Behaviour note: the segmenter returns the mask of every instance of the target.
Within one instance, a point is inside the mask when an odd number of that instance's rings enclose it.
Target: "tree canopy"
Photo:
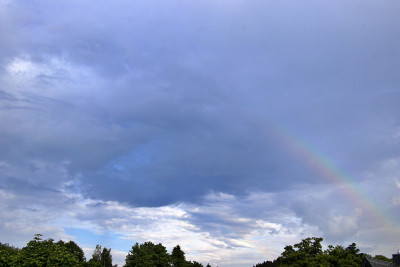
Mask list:
[[[181,249],[179,245],[178,245],[174,247],[171,254],[171,261],[173,266],[176,267],[182,267],[184,266],[186,261],[185,256],[185,254]]]
[[[111,249],[107,249],[106,247],[102,248],[102,246],[98,245],[96,245],[96,247],[92,255],[92,258],[87,262],[86,266],[91,267],[113,267],[112,262],[112,260]]]
[[[53,239],[42,239],[42,234],[36,234],[32,240],[28,242],[26,246],[21,249],[12,246],[8,244],[0,243],[0,266],[20,266],[39,267],[56,266],[65,267],[69,266],[82,267],[115,267],[112,262],[111,249],[97,245],[93,252],[92,256],[87,262],[83,251],[76,242],[70,241],[66,242],[61,240],[55,243]],[[345,266],[360,266],[364,259],[371,256],[360,251],[354,242],[346,247],[329,245],[324,251],[322,247],[323,238],[319,237],[309,237],[296,244],[285,246],[283,251],[279,257],[272,261],[265,261],[252,266],[255,267],[272,267],[279,266],[283,267],[290,266],[298,267],[317,266],[330,266],[334,267]],[[130,250],[125,259],[124,267],[204,267],[202,264],[196,261],[190,261],[186,260],[185,254],[180,245],[176,245],[169,254],[166,248],[161,243],[155,244],[149,241],[141,244],[135,243]],[[390,259],[382,255],[377,255],[373,258],[390,262]],[[208,263],[206,267],[212,267]]]
[[[5,267],[12,266],[47,267],[68,267],[72,266],[79,267],[115,267],[112,262],[111,249],[97,245],[93,252],[92,256],[87,262],[83,251],[76,242],[70,241],[66,242],[61,240],[55,243],[53,239],[42,239],[42,234],[36,234],[32,240],[28,242],[26,246],[21,249],[6,244],[0,243],[0,266]],[[194,261],[186,261],[185,254],[179,245],[174,247],[171,254],[168,253],[166,248],[160,243],[156,245],[149,241],[142,244],[136,243],[131,249],[126,257],[124,266],[153,267],[204,267],[201,263]],[[211,267],[208,263],[207,267]]]
[[[129,252],[126,257],[125,264],[126,267],[146,266],[153,267],[157,267],[168,266],[170,260],[170,256],[167,252],[166,248],[160,244],[156,245],[151,242],[145,242],[144,244],[140,244],[136,243]]]
[[[15,260],[18,254],[19,250],[19,249],[9,245],[10,244],[4,244],[0,243],[0,266],[12,266],[13,262],[15,262]]]
[[[124,267],[171,267],[203,267],[203,265],[196,261],[187,261],[184,253],[179,245],[174,247],[171,254],[168,254],[167,250],[161,243],[156,245],[149,241],[142,244],[137,243],[132,247],[126,258]],[[211,267],[208,263],[206,267]]]
[[[73,254],[69,250],[64,243],[55,243],[53,239],[49,239],[43,240],[41,234],[36,234],[33,240],[29,241],[25,247],[20,250],[17,254],[11,261],[9,266],[79,266],[79,259]]]
[[[61,240],[57,242],[50,238],[43,240],[41,234],[36,234],[32,240],[28,242],[26,246],[21,249],[16,248],[6,244],[0,244],[0,266],[21,266],[38,267],[51,266],[68,267],[72,266],[79,267],[105,267],[103,266],[112,267],[111,249],[104,248],[101,250],[101,246],[97,245],[91,260],[87,263],[83,251],[74,241],[65,242]],[[97,250],[101,251],[99,257]]]
[[[267,261],[255,265],[254,267],[287,266],[334,266],[332,267],[341,266],[360,266],[365,257],[369,255],[360,252],[355,243],[350,244],[347,248],[340,246],[335,246],[329,245],[327,249],[324,251],[321,244],[323,238],[312,237],[304,239],[299,243],[286,246],[280,257],[279,257],[273,261]]]

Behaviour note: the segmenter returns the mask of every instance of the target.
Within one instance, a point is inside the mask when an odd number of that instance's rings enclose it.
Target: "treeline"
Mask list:
[[[327,249],[323,251],[321,243],[324,239],[322,238],[313,237],[304,239],[301,242],[294,245],[289,245],[284,248],[284,250],[278,258],[272,261],[265,261],[252,266],[255,267],[269,267],[304,266],[330,266],[334,267],[338,266],[349,266],[347,267],[355,266],[359,267],[366,257],[392,262],[390,259],[382,255],[377,255],[373,258],[371,255],[360,252],[355,243],[353,243],[345,248],[345,247],[338,245],[337,246],[329,245]]]
[[[33,240],[29,241],[26,246],[21,249],[5,244],[0,243],[0,266],[68,266],[91,267],[112,267],[117,266],[112,264],[112,260],[111,249],[103,248],[99,245],[97,245],[90,260],[86,261],[83,250],[73,241],[65,242],[61,240],[57,242],[50,238],[43,240],[41,234],[36,234]]]
[[[87,262],[82,249],[75,242],[71,241],[67,242],[61,241],[55,242],[52,238],[43,240],[42,235],[38,234],[21,249],[5,244],[0,243],[0,266],[55,266],[98,267],[114,267],[110,249],[97,245],[91,257]],[[385,256],[379,255],[373,256],[360,252],[355,243],[353,243],[346,247],[329,245],[327,249],[323,251],[321,243],[323,238],[312,237],[304,239],[299,243],[286,246],[280,256],[276,259],[272,261],[267,261],[253,265],[253,267],[298,266],[360,266],[366,257],[373,258],[390,262],[392,261]],[[126,257],[124,267],[204,267],[201,263],[194,261],[187,261],[184,253],[179,245],[175,246],[170,254],[161,243],[157,244],[150,242],[146,242],[142,244],[136,243],[131,249]],[[212,267],[208,263],[206,267]]]
[[[41,234],[36,234],[33,240],[29,241],[26,246],[21,249],[5,244],[0,243],[0,266],[35,266],[39,267],[62,266],[68,267],[72,266],[81,267],[114,267],[111,253],[111,249],[103,248],[97,244],[91,258],[87,261],[81,248],[75,242],[71,241],[67,242],[61,241],[56,242],[51,238],[43,240]],[[170,255],[162,244],[154,244],[151,242],[146,242],[142,244],[136,243],[131,249],[126,257],[125,263],[124,267],[204,267],[201,263],[194,261],[187,261],[184,254],[179,245],[175,246]],[[212,267],[208,263],[206,267]]]

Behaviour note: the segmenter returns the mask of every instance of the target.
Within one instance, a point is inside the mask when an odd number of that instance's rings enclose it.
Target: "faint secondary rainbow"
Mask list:
[[[297,158],[303,161],[317,173],[330,183],[340,186],[341,190],[352,203],[362,208],[362,210],[367,212],[372,219],[380,225],[383,226],[383,230],[390,234],[400,234],[400,226],[386,210],[386,209],[380,206],[368,195],[358,187],[354,183],[350,176],[346,175],[324,156],[309,145],[283,128],[276,124],[263,124],[263,130],[267,130],[269,135],[278,141],[278,143],[282,146]]]

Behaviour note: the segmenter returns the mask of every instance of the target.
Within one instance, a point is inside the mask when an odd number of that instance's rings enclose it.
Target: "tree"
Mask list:
[[[95,249],[92,255],[92,260],[98,262],[102,261],[101,260],[101,256],[102,248],[101,246],[97,244]]]
[[[183,267],[186,261],[185,256],[185,254],[181,249],[179,245],[178,245],[174,247],[171,254],[171,258],[172,266],[177,267]]]
[[[94,267],[112,267],[112,260],[111,249],[107,249],[106,247],[102,248],[100,245],[96,245],[96,247],[92,255],[92,257],[89,261],[87,265],[87,266]]]
[[[376,255],[372,258],[379,260],[390,262],[393,262],[392,259],[387,258],[386,256],[380,255]]]
[[[200,263],[196,261],[191,262],[189,261],[185,261],[185,264],[182,266],[189,267],[202,267],[204,266]]]
[[[323,253],[325,253],[327,262],[332,266],[360,266],[365,256],[365,254],[358,252],[360,251],[357,247],[355,243],[353,243],[346,248],[342,246],[337,246],[333,247],[332,245],[329,245],[327,250]]]
[[[273,267],[278,265],[276,264],[271,261],[264,261],[263,263],[259,263],[255,265],[252,266],[254,267]]]
[[[111,249],[112,248],[108,249],[104,247],[101,254],[101,260],[103,264],[103,266],[108,267],[112,267],[112,260]]]
[[[335,246],[329,245],[327,250],[323,251],[321,243],[324,239],[313,237],[304,239],[301,242],[294,245],[289,245],[284,248],[284,250],[278,258],[272,262],[268,261],[255,265],[255,267],[280,266],[330,266],[334,267],[345,266],[360,266],[363,260],[368,255],[360,252],[355,243],[353,243],[346,248],[342,246]]]
[[[170,266],[170,256],[167,252],[166,248],[161,244],[156,245],[151,242],[147,242],[140,244],[136,243],[131,249],[126,257],[125,264],[124,266],[129,267],[159,267]]]
[[[321,242],[323,241],[323,238],[312,237],[304,239],[299,243],[298,243],[293,246],[286,246],[284,252],[282,252],[281,256],[277,258],[274,262],[280,266],[312,266],[321,264],[325,264],[327,263],[323,253],[322,248]]]
[[[58,244],[65,247],[67,250],[69,252],[75,256],[78,260],[80,264],[82,264],[86,262],[86,258],[85,258],[83,250],[73,241],[65,242],[61,240],[56,243]]]
[[[4,244],[0,243],[0,266],[7,266],[5,267],[11,266],[15,266],[14,262],[15,262],[17,256],[19,251],[19,249],[9,245],[10,244]]]
[[[311,237],[313,238],[308,238],[301,240],[303,241],[299,243],[294,245],[294,247],[298,249],[297,251],[305,254],[310,257],[315,257],[321,254],[322,252],[322,247],[321,243],[323,240],[323,238]]]
[[[20,250],[15,260],[15,265],[18,266],[78,266],[79,262],[77,258],[66,249],[63,245],[59,244],[53,242],[53,239],[42,240],[42,234],[36,234],[33,240],[29,241],[27,245]]]

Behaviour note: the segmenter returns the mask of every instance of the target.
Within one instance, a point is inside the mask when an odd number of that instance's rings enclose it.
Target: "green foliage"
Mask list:
[[[256,264],[257,265],[253,265],[253,267],[273,267],[278,265],[271,261],[264,261],[264,262]]]
[[[186,263],[185,254],[181,249],[179,245],[178,245],[174,247],[171,254],[171,258],[172,266],[177,267],[183,267],[185,264]]]
[[[43,240],[41,234],[36,234],[33,240],[29,241],[25,247],[21,249],[16,248],[7,244],[0,243],[0,266],[18,266],[41,267],[47,266],[106,267],[113,267],[112,260],[111,250],[97,245],[90,260],[86,262],[83,251],[75,242],[71,241],[67,242],[61,241],[55,242],[51,238]],[[371,257],[371,256],[360,252],[355,243],[353,243],[346,247],[329,245],[327,249],[324,251],[321,244],[323,238],[312,237],[304,239],[299,243],[286,246],[280,257],[273,261],[265,261],[252,267],[297,266],[305,267],[310,266],[328,266],[332,267],[347,266],[360,266],[365,257]],[[187,261],[184,253],[179,245],[175,246],[170,254],[168,254],[166,248],[160,243],[156,245],[151,242],[146,242],[142,244],[136,243],[131,249],[126,257],[124,266],[129,267],[133,266],[138,267],[204,267],[201,263],[194,261]],[[390,262],[391,260],[382,255],[377,255],[373,258]],[[212,267],[208,263],[206,267]]]
[[[77,257],[68,251],[68,250],[63,244],[55,243],[54,244],[53,239],[42,240],[42,235],[36,234],[33,240],[29,241],[27,245],[18,252],[18,254],[13,263],[17,266],[79,266],[79,261]]]
[[[304,239],[299,243],[292,246],[290,245],[286,246],[280,257],[273,261],[268,261],[255,265],[255,267],[285,266],[300,266],[304,267],[309,266],[330,266],[334,267],[345,266],[351,267],[352,266],[360,266],[366,254],[360,253],[360,251],[354,242],[346,248],[339,246],[335,246],[329,245],[327,250],[323,251],[321,243],[324,239],[313,237]]]
[[[191,261],[193,262],[188,261],[187,260],[183,266],[188,267],[202,267],[204,266],[200,263],[196,261]]]
[[[36,234],[32,240],[28,242],[24,248],[20,249],[11,246],[7,244],[0,243],[0,267],[17,266],[42,267],[70,266],[81,267],[117,267],[112,265],[112,260],[111,249],[97,245],[90,260],[86,261],[83,250],[75,242],[71,241],[66,242],[62,241],[55,242],[51,238],[43,240],[41,234]],[[161,243],[156,245],[151,242],[146,242],[143,244],[135,244],[127,256],[125,266],[158,267],[173,267],[177,266],[184,267],[204,267],[201,263],[194,261],[186,261],[185,254],[181,249],[179,245],[173,248],[171,255],[167,253],[166,249]],[[207,267],[211,267],[209,264]]]
[[[96,247],[92,255],[92,257],[88,262],[86,265],[86,266],[91,267],[112,267],[112,260],[111,249],[103,248],[99,245],[96,245]]]
[[[325,260],[321,258],[322,252],[323,254],[321,242],[324,240],[321,238],[311,237],[313,238],[308,238],[304,239],[299,243],[292,246],[290,245],[285,247],[281,255],[276,261],[279,265],[286,266],[300,266],[317,265],[321,263],[325,263]]]
[[[93,261],[99,262],[101,261],[101,257],[102,247],[100,245],[96,245],[96,247],[93,253],[92,258]]]
[[[372,258],[379,260],[390,262],[391,262],[393,261],[385,256],[381,255],[376,255]]]
[[[166,248],[160,244],[156,245],[151,242],[146,242],[142,244],[136,243],[132,248],[126,258],[124,267],[184,267],[203,267],[203,265],[196,261],[186,261],[185,257],[185,253],[182,251],[180,246],[178,245],[173,248],[171,255],[167,253]],[[207,267],[211,267],[208,263]]]
[[[347,248],[343,248],[342,246],[338,246],[334,247],[332,245],[328,246],[328,248],[325,252],[327,261],[329,262],[331,266],[360,266],[364,258],[364,254],[360,253],[359,254],[359,249],[357,248],[355,243],[350,244]]]
[[[10,244],[4,244],[0,243],[0,266],[4,266],[6,267],[15,265],[14,263],[18,254],[19,250],[19,249],[9,245]]]
[[[65,242],[61,240],[56,243],[58,244],[65,247],[69,253],[70,253],[76,257],[81,264],[86,262],[86,258],[85,258],[83,250],[73,241]]]
[[[170,266],[170,256],[167,252],[166,248],[161,244],[156,245],[151,242],[145,242],[144,244],[140,244],[136,243],[129,252],[126,258],[124,266],[129,267],[159,267]]]
[[[20,249],[11,246],[7,244],[0,243],[0,267],[14,266],[45,267],[67,266],[84,267],[116,267],[112,265],[112,260],[111,249],[97,245],[90,260],[86,261],[83,250],[75,242],[71,241],[66,242],[62,241],[55,242],[51,238],[43,240],[41,234],[36,234],[32,240],[28,242],[24,248]],[[179,245],[173,248],[171,255],[167,253],[166,249],[161,243],[156,245],[151,242],[146,242],[143,244],[135,244],[127,256],[125,266],[158,267],[204,267],[201,263],[194,261],[186,261],[185,254]],[[208,263],[207,267],[211,267]]]

